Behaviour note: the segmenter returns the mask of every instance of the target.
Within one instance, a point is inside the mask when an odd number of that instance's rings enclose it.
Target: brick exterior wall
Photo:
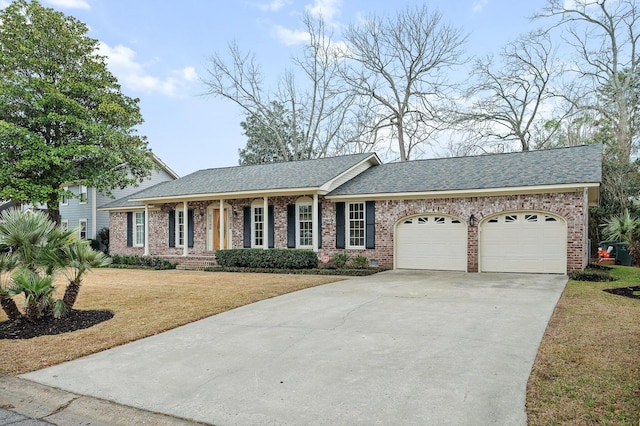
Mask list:
[[[567,271],[584,269],[588,260],[587,245],[588,213],[587,190],[578,192],[501,196],[405,200],[377,200],[375,208],[375,249],[350,250],[336,249],[336,214],[335,203],[319,197],[322,207],[322,247],[318,253],[331,256],[338,252],[346,252],[351,255],[362,254],[384,267],[394,267],[394,232],[396,224],[405,217],[421,214],[438,213],[455,217],[466,223],[471,214],[475,215],[476,226],[468,228],[467,248],[469,272],[477,272],[479,267],[478,256],[478,230],[484,220],[496,214],[526,210],[532,210],[554,214],[563,218],[567,224]],[[176,206],[167,204],[160,209],[150,211],[149,231],[150,235],[150,254],[168,257],[182,256],[183,248],[169,248],[168,212]],[[194,247],[188,250],[189,256],[213,256],[213,252],[206,250],[206,212],[209,205],[219,206],[219,201],[188,203],[189,209],[194,209]],[[110,216],[110,252],[121,254],[143,254],[143,247],[126,247],[126,212],[112,212]],[[274,236],[276,248],[287,248],[287,204],[294,204],[298,197],[270,197],[268,203],[274,206],[275,225]],[[244,207],[251,205],[254,199],[225,200],[232,208],[232,248],[243,248]]]

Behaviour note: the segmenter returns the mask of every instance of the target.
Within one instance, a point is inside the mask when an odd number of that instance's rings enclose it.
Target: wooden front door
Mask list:
[[[214,223],[213,230],[213,242],[214,242],[213,246],[214,250],[224,249],[228,248],[228,229],[229,225],[228,222],[229,218],[228,214],[228,209],[224,209],[223,212],[225,221],[224,225],[224,229],[222,247],[220,244],[220,209],[213,209],[213,219]]]

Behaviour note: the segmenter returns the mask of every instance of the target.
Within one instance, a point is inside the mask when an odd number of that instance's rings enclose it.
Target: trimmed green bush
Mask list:
[[[609,270],[595,269],[586,269],[582,271],[574,271],[569,274],[570,279],[577,281],[604,282],[613,281],[615,280],[610,274]]]
[[[333,257],[331,261],[333,265],[337,268],[344,268],[349,260],[349,255],[345,253],[336,253]]]
[[[354,257],[349,261],[350,266],[355,269],[365,269],[369,267],[369,261],[367,257],[363,255],[358,255]]]
[[[216,251],[216,262],[222,267],[260,268],[277,269],[308,269],[317,268],[318,264],[317,254],[310,250],[286,249],[229,249]]]
[[[140,267],[158,270],[176,269],[176,264],[160,257],[156,257],[132,255],[121,255],[115,254],[111,256],[113,262],[111,267],[120,268],[131,266],[132,267]]]

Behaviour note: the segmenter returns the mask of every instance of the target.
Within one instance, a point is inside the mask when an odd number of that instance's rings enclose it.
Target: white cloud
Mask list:
[[[109,68],[118,79],[121,85],[131,90],[151,94],[159,94],[167,96],[179,96],[189,83],[198,80],[197,73],[193,67],[186,67],[182,69],[172,71],[168,77],[164,78],[159,78],[148,74],[143,65],[136,61],[136,52],[128,47],[120,45],[111,47],[101,41],[99,44],[98,54],[106,57]]]
[[[292,3],[292,0],[274,0],[268,3],[261,3],[257,5],[258,8],[263,11],[270,12],[275,12]]]
[[[473,3],[472,10],[474,13],[478,13],[480,12],[488,5],[489,1],[490,0],[478,0]]]
[[[334,18],[340,14],[340,7],[342,4],[342,0],[314,0],[314,2],[305,6],[305,8],[312,16],[317,17],[322,16],[327,22],[331,22]]]
[[[62,8],[79,9],[90,9],[90,6],[86,0],[46,0],[46,3]]]
[[[277,39],[283,42],[286,46],[290,46],[300,44],[306,42],[311,38],[308,32],[300,30],[292,30],[279,25],[273,25],[272,30],[273,36]]]
[[[1,10],[9,6],[10,2],[9,0],[0,0],[0,10]]]

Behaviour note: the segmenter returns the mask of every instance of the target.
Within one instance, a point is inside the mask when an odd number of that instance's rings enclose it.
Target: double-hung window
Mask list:
[[[175,210],[175,225],[176,247],[183,247],[185,240],[185,220],[183,208],[181,206]]]
[[[311,202],[303,202],[297,204],[297,229],[298,233],[297,238],[298,242],[297,247],[302,248],[309,248],[313,246],[313,208]]]
[[[82,240],[86,240],[88,236],[87,233],[87,219],[80,219],[79,222],[79,238]]]
[[[354,202],[347,204],[347,221],[346,219],[348,242],[348,248],[365,248],[365,232],[366,228],[365,223],[365,202]]]
[[[264,234],[265,230],[264,215],[264,206],[257,206],[253,205],[252,208],[252,247],[264,247]]]
[[[88,189],[86,186],[80,185],[79,188],[79,203],[82,204],[86,204],[88,200]]]
[[[61,228],[66,231],[70,228],[69,227],[68,219],[62,219],[61,222]]]
[[[68,197],[66,193],[62,195],[61,204],[63,206],[67,206],[69,203]],[[62,188],[64,191],[68,191],[70,187],[66,186]]]
[[[134,245],[139,247],[144,246],[145,226],[145,219],[144,212],[135,212],[135,224],[134,222],[135,229],[134,236],[135,234]]]

